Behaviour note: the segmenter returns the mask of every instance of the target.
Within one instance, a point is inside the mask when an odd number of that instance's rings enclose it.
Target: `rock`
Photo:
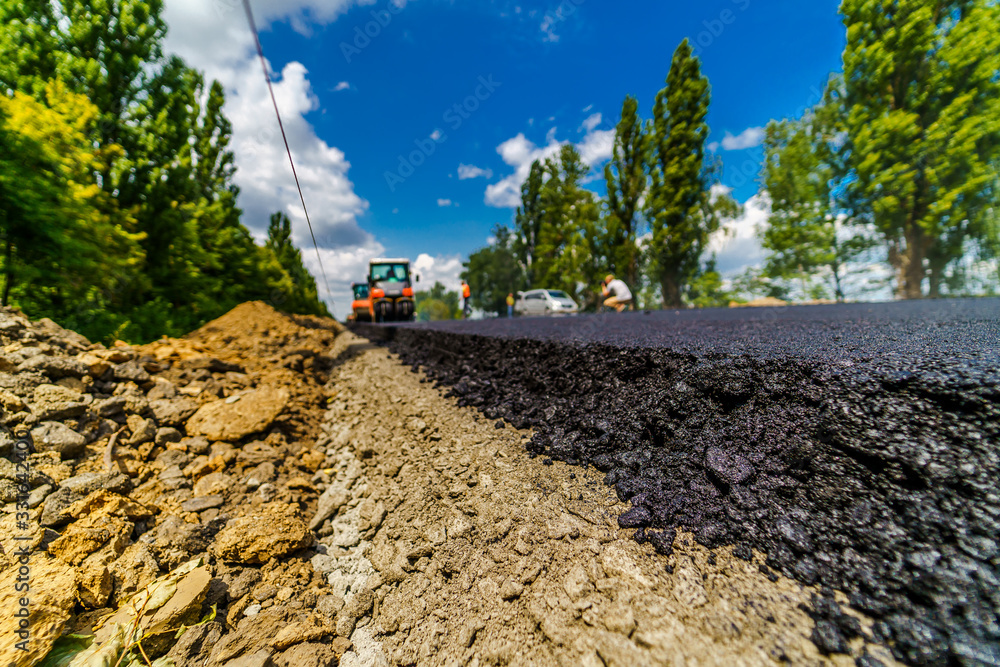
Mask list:
[[[49,552],[70,565],[80,565],[87,556],[107,545],[119,556],[127,545],[134,525],[121,518],[104,513],[87,516],[71,524],[49,547]]]
[[[153,441],[156,434],[156,424],[153,420],[144,418],[137,415],[129,415],[127,421],[131,435],[126,444],[134,446]]]
[[[787,518],[782,518],[776,522],[777,532],[792,549],[798,553],[811,553],[814,548],[813,542],[809,536],[800,525]]]
[[[210,443],[205,437],[184,437],[179,443],[184,446],[187,452],[193,455],[202,455],[207,453],[210,448]]]
[[[706,453],[706,467],[717,479],[730,486],[744,482],[752,476],[754,471],[752,466],[748,460],[736,453],[726,451],[717,447],[710,447]]]
[[[65,350],[69,350],[76,351],[85,348],[90,347],[91,343],[86,337],[72,330],[65,329],[49,318],[42,318],[33,323],[33,327],[40,338],[46,339],[52,344]]]
[[[200,512],[211,508],[223,506],[224,501],[223,497],[218,495],[212,495],[193,498],[182,503],[180,508],[185,512]]]
[[[277,667],[335,667],[346,649],[339,651],[336,650],[344,645],[333,646],[323,643],[302,642],[275,656],[274,661]]]
[[[76,592],[77,598],[82,606],[89,609],[96,609],[104,607],[109,600],[112,590],[112,577],[101,553],[94,553],[87,557],[81,565],[76,569]]]
[[[198,411],[198,404],[191,399],[183,398],[177,399],[158,399],[149,401],[149,407],[152,411],[158,423],[163,426],[170,426],[175,427],[183,425],[188,419]]]
[[[73,458],[82,453],[85,447],[86,441],[85,437],[59,422],[46,421],[40,424],[31,430],[31,434],[36,450],[40,452],[49,451],[54,451],[59,453],[62,459]]]
[[[195,497],[215,495],[219,495],[232,488],[233,484],[232,478],[224,473],[220,472],[213,472],[199,479],[194,486],[193,492]]]
[[[66,376],[79,378],[89,374],[88,368],[82,362],[66,357],[56,357],[40,354],[32,357],[18,366],[17,372],[39,372],[53,379],[61,378]]]
[[[53,485],[45,484],[35,489],[29,494],[28,503],[29,509],[33,509],[39,506],[54,489]]]
[[[94,410],[100,417],[110,417],[120,413],[126,409],[127,401],[124,396],[114,396],[97,401],[94,405]]]
[[[187,523],[175,515],[170,515],[160,521],[154,529],[143,534],[139,539],[139,543],[148,545],[154,556],[162,567],[175,567],[195,554],[203,553],[209,549],[213,533],[224,520],[221,518],[207,525]]]
[[[31,640],[26,643],[28,651],[22,651],[16,647],[22,639],[18,637],[18,620],[14,615],[19,609],[19,598],[24,596],[15,587],[18,568],[13,567],[0,570],[0,608],[7,611],[0,620],[0,665],[33,665],[41,663],[61,634],[74,608],[75,573],[73,569],[58,559],[52,558],[43,552],[37,551],[30,556],[28,564],[31,575],[30,604],[28,608]]]
[[[6,459],[0,458],[0,479],[7,480],[14,482],[23,482],[24,469]],[[34,488],[46,484],[53,484],[53,480],[49,477],[38,470],[29,460],[27,474],[27,482],[30,488]],[[18,478],[19,473],[23,478]]]
[[[151,377],[147,371],[134,359],[129,361],[115,365],[112,370],[114,379],[118,381],[128,381],[143,384],[150,381]]]
[[[311,533],[302,521],[292,516],[293,506],[285,506],[278,504],[268,504],[260,507],[255,513],[232,520],[217,536],[213,548],[214,554],[225,560],[251,564],[260,564],[268,562],[273,558],[280,558],[300,549],[310,546],[313,541]]]
[[[86,412],[88,403],[93,401],[89,394],[84,395],[61,386],[52,384],[42,384],[35,388],[31,408],[33,414],[37,416],[39,421],[47,421],[62,420],[80,416]]]
[[[189,628],[183,633],[167,654],[167,658],[172,659],[176,665],[193,664],[203,665],[207,663],[207,659],[212,647],[220,641],[225,627],[217,621],[213,621]]]
[[[274,663],[271,658],[271,653],[267,648],[262,648],[252,654],[243,656],[225,662],[222,667],[274,667]]]
[[[85,352],[77,355],[77,360],[85,366],[89,375],[94,378],[99,378],[105,374],[111,367],[110,363],[90,352]]]
[[[264,386],[239,395],[239,400],[232,402],[228,399],[216,401],[203,405],[187,422],[187,432],[192,435],[202,435],[212,440],[236,441],[246,436],[266,429],[285,408],[289,399],[289,394],[287,389]]]
[[[251,489],[255,489],[265,483],[272,482],[277,476],[274,464],[270,462],[263,462],[254,468],[245,480],[245,484]]]
[[[621,528],[637,528],[650,525],[652,521],[652,517],[649,511],[644,507],[634,507],[620,515],[618,519],[618,523]]]
[[[124,551],[108,568],[111,576],[113,588],[113,601],[115,608],[153,581],[160,575],[158,563],[149,546],[142,543],[137,543],[129,546]]]
[[[175,428],[171,427],[162,427],[156,430],[154,441],[157,446],[165,446],[170,443],[178,443],[184,438],[181,432]]]
[[[154,378],[156,384],[146,394],[147,399],[150,401],[165,399],[172,399],[176,397],[177,393],[177,389],[174,384],[161,378]]]
[[[176,490],[182,488],[187,488],[191,486],[190,480],[184,475],[182,470],[179,465],[171,465],[163,470],[158,477],[160,481],[167,490]]]
[[[326,489],[319,499],[316,513],[309,524],[309,529],[314,530],[323,524],[324,521],[331,517],[344,505],[350,500],[350,495],[341,485],[332,485]]]
[[[6,389],[0,389],[0,404],[6,412],[14,413],[27,410],[27,405],[23,399],[14,393]]]
[[[73,504],[99,489],[119,494],[126,494],[133,488],[129,477],[120,473],[84,473],[63,481],[55,491],[46,497],[39,522],[41,525],[55,527],[63,524],[72,519],[69,509]]]

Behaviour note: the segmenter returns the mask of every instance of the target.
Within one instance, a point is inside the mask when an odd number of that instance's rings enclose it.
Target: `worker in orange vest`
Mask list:
[[[463,316],[467,319],[471,313],[471,305],[470,303],[471,291],[470,287],[464,279],[462,283],[463,311]]]

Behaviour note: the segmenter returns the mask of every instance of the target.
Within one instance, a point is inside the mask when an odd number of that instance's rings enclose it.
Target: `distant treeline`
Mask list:
[[[706,246],[724,219],[738,215],[740,208],[720,184],[721,161],[706,147],[710,86],[687,39],[676,48],[664,89],[657,93],[649,120],[640,117],[636,98],[626,97],[615,135],[613,158],[604,168],[607,195],[601,199],[582,186],[589,172],[573,145],[563,146],[558,156],[532,164],[513,225],[495,228],[493,243],[471,254],[465,271],[477,307],[502,313],[506,293],[530,287],[565,290],[587,306],[596,307],[598,282],[609,272],[626,280],[644,307],[714,306],[747,297],[762,296],[844,299],[851,296],[849,274],[882,266],[889,283],[867,280],[869,288],[889,287],[899,299],[997,292],[997,258],[1000,253],[1000,30],[1000,5],[992,0],[913,0],[893,4],[892,12],[880,0],[844,0],[839,8],[848,34],[842,73],[831,76],[821,100],[800,118],[772,122],[766,127],[760,185],[770,203],[769,223],[758,232],[767,255],[762,268],[749,270],[726,287]]]
[[[259,247],[240,221],[230,125],[223,112],[224,92],[219,82],[206,83],[201,73],[161,51],[166,28],[162,15],[163,0],[56,1],[22,0],[0,4],[0,211],[2,301],[19,307],[33,318],[47,316],[96,340],[115,338],[138,341],[183,334],[246,300],[261,299],[284,311],[327,315],[314,282],[291,243],[289,220],[282,213],[272,216],[267,243]]]

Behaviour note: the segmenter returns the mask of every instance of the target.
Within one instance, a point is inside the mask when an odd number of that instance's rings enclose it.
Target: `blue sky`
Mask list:
[[[716,242],[723,270],[760,261],[746,228],[762,216],[755,208],[761,127],[771,119],[797,115],[816,101],[827,75],[839,69],[845,36],[835,1],[733,0],[609,3],[598,0],[457,2],[429,0],[359,2],[355,0],[253,0],[265,53],[275,74],[279,102],[306,185],[305,197],[315,223],[340,313],[352,271],[359,280],[370,252],[418,259],[427,277],[455,281],[462,259],[486,242],[492,226],[511,222],[518,186],[532,158],[552,153],[560,142],[575,142],[597,170],[609,154],[612,131],[626,93],[637,96],[646,117],[668,71],[672,52],[684,37],[693,41],[712,86],[711,143],[724,162],[723,181],[740,201],[750,201],[747,220],[733,221],[731,238]],[[246,225],[259,234],[266,226],[267,210],[285,209],[302,228],[287,166],[275,131],[259,67],[254,63],[242,13],[234,0],[215,0],[213,13],[194,0],[167,0],[168,46],[227,86]],[[295,235],[312,262],[305,229]],[[590,185],[601,193],[600,179]]]

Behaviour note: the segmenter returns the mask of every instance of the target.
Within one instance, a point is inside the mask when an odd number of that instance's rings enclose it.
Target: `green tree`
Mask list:
[[[588,170],[575,146],[567,144],[561,147],[558,158],[546,160],[545,167],[547,178],[541,188],[542,212],[537,244],[535,264],[532,270],[532,286],[563,290],[578,299],[581,284],[593,284],[595,276],[591,240],[598,234],[599,206],[593,193],[581,187],[581,183]]]
[[[761,232],[762,246],[769,252],[765,264],[765,274],[772,278],[800,280],[804,298],[811,294],[806,282],[821,273],[830,280],[833,293],[838,301],[844,300],[844,276],[848,263],[872,247],[874,243],[852,206],[850,191],[849,149],[843,138],[843,108],[840,95],[841,87],[839,78],[833,78],[828,87],[823,101],[798,121],[772,121],[766,128],[761,180],[772,201],[768,224]]]
[[[417,321],[437,321],[458,319],[461,315],[460,297],[457,291],[450,291],[437,280],[430,290],[416,292],[415,297]]]
[[[644,124],[638,113],[638,101],[633,96],[627,96],[624,101],[620,120],[616,128],[613,154],[610,162],[605,165],[604,172],[607,192],[606,207],[606,225],[609,249],[609,268],[611,272],[621,276],[631,288],[639,288],[641,252],[637,244],[637,235],[641,217],[640,205],[647,188],[647,150]]]
[[[723,281],[716,268],[716,260],[714,255],[706,261],[703,268],[698,273],[691,282],[688,294],[688,299],[692,306],[699,308],[714,307],[725,307],[735,298],[732,292],[723,288]]]
[[[273,256],[281,270],[276,281],[273,272],[268,280],[272,302],[280,309],[295,313],[329,316],[327,308],[319,298],[317,286],[314,278],[306,269],[302,261],[301,251],[293,245],[290,219],[283,213],[279,212],[272,215],[269,222],[268,235],[263,251]]]
[[[140,236],[130,231],[131,219],[121,214],[90,176],[102,164],[88,137],[99,112],[84,96],[71,93],[61,82],[50,82],[45,88],[45,104],[19,91],[9,98],[0,95],[0,228],[3,235],[3,304],[14,303],[36,317],[49,316],[93,334],[88,313],[106,307],[106,295],[113,292],[116,278],[132,275],[141,256],[138,244]]]
[[[526,276],[529,284],[534,284],[537,250],[542,223],[543,213],[542,188],[546,172],[541,161],[535,160],[531,165],[528,176],[521,188],[521,203],[515,217],[515,229],[517,233],[513,247],[519,262]]]
[[[527,289],[528,285],[527,278],[515,252],[516,239],[514,233],[507,227],[498,225],[493,231],[494,242],[472,253],[464,264],[465,269],[461,276],[470,286],[472,305],[476,308],[501,315],[506,313],[506,298],[509,293],[515,293]]]
[[[701,74],[700,63],[686,39],[676,48],[664,88],[657,94],[653,110],[650,159],[652,176],[647,201],[647,215],[652,232],[650,272],[660,284],[664,308],[682,307],[685,287],[697,273],[709,236],[718,229],[720,213],[734,209],[735,204],[728,195],[712,195],[711,188],[715,181],[716,166],[706,163],[704,145],[709,131],[706,121],[710,99],[709,81]]]
[[[897,295],[904,298],[918,298],[925,294],[923,283],[928,278],[927,294],[938,295],[948,266],[972,247],[987,250],[995,219],[989,212],[998,200],[997,160],[1000,155],[1000,60],[1000,5],[990,0],[843,0],[840,9],[848,34],[843,59],[847,109],[846,128],[852,151],[856,197],[877,225],[887,244],[889,261],[897,273]]]

